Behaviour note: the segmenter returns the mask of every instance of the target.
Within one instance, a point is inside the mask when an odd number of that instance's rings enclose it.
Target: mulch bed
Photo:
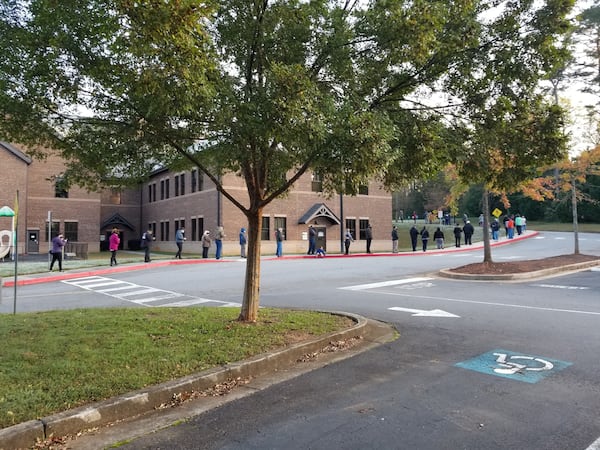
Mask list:
[[[466,274],[508,274],[528,272],[557,267],[578,263],[591,261],[600,260],[600,257],[596,256],[579,254],[571,254],[567,255],[562,255],[536,260],[530,260],[503,262],[493,262],[489,263],[485,262],[469,264],[455,268],[449,269],[450,272]]]

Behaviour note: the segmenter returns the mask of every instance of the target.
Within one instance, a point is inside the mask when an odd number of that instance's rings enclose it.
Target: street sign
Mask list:
[[[497,208],[496,208],[492,211],[492,215],[497,218],[502,214],[502,211]]]

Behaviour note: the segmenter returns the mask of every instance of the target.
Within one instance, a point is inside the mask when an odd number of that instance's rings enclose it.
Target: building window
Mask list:
[[[165,199],[165,182],[166,181],[162,180],[160,182],[160,199],[163,200]]]
[[[55,197],[58,198],[68,198],[69,194],[65,180],[61,177],[56,177],[55,180]]]
[[[192,221],[191,240],[196,241],[200,240],[203,233],[204,223],[204,222],[203,218],[193,218]]]
[[[152,185],[148,185],[148,201],[150,204],[153,200],[152,199]]]
[[[275,217],[274,220],[274,229],[276,230],[280,228],[282,229],[283,234],[284,238],[282,239],[287,240],[287,229],[286,224],[287,222],[286,217]]]
[[[120,205],[121,203],[121,191],[118,189],[113,189],[115,188],[111,189],[110,198],[110,203],[114,205]]]
[[[368,195],[369,193],[369,189],[368,185],[359,185],[358,192],[359,195]]]
[[[165,198],[168,199],[169,199],[170,195],[170,181],[171,180],[167,179],[165,181]]]
[[[162,241],[166,240],[164,239],[165,233],[165,222],[160,222],[160,240]]]
[[[148,230],[150,230],[152,234],[153,237],[156,238],[156,223],[154,222],[148,224]]]
[[[152,198],[154,202],[157,200],[156,187],[156,183],[153,183],[152,186]]]
[[[196,192],[197,184],[197,172],[196,170],[192,170],[191,173],[191,191],[192,193]]]
[[[78,222],[69,222],[65,221],[64,224],[64,238],[72,242],[77,242],[78,240]]]
[[[347,219],[345,220],[346,226],[346,230],[350,232],[353,238],[356,239],[356,220],[354,219]]]
[[[204,189],[204,175],[203,173],[199,171],[198,174],[198,191],[203,191]]]
[[[265,241],[270,240],[270,219],[267,215],[267,217],[262,217],[261,237],[262,238],[260,239]]]
[[[48,241],[57,236],[60,232],[60,222],[58,221],[53,221],[52,223],[51,236],[49,239],[48,230],[48,223],[46,220],[45,227],[45,237],[46,241]]]
[[[359,222],[359,239],[361,240],[365,240],[366,238],[366,231],[369,224],[369,220],[367,219],[360,219]]]
[[[315,172],[311,175],[312,181],[311,188],[312,192],[321,192],[323,191],[322,182],[322,178],[321,174]]]
[[[174,185],[175,191],[174,193],[175,197],[179,196],[179,177],[177,174],[174,178]]]
[[[180,177],[180,195],[185,195],[185,174],[181,174]]]
[[[163,241],[168,241],[170,238],[170,222],[168,221],[164,221],[160,222],[160,240]]]

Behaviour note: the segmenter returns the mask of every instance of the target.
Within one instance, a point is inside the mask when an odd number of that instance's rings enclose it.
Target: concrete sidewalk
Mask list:
[[[127,272],[134,270],[145,270],[176,265],[205,264],[218,264],[238,262],[245,262],[245,260],[237,257],[226,257],[220,260],[212,259],[159,259],[146,263],[127,263],[112,267],[108,266],[91,267],[76,269],[68,269],[62,272],[45,272],[27,275],[18,275],[16,282],[17,286],[38,284],[91,276]],[[430,238],[428,249],[425,253],[420,250],[420,241],[417,251],[399,252],[400,253],[384,252],[371,253],[355,252],[348,255],[336,253],[329,254],[324,258],[391,257],[407,257],[426,254],[431,255],[460,252],[470,252],[483,249],[483,241],[475,242],[471,245],[463,245],[459,248],[448,245],[441,249],[435,248],[435,241]],[[491,241],[491,246],[495,247],[509,244],[537,236],[539,232],[527,230],[521,235],[516,235],[512,240],[502,236],[498,241]],[[262,257],[263,260],[313,259],[317,256],[302,254],[291,254],[278,257],[271,255]],[[15,283],[14,277],[4,277],[1,286],[12,287]]]

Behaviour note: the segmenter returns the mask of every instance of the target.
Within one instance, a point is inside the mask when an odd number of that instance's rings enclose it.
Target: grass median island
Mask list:
[[[0,316],[0,428],[6,427],[187,375],[213,367],[236,361],[296,342],[301,337],[320,335],[352,326],[353,322],[347,318],[325,313],[276,309],[261,309],[259,321],[251,324],[238,322],[239,308],[167,308],[87,309],[18,314]]]

